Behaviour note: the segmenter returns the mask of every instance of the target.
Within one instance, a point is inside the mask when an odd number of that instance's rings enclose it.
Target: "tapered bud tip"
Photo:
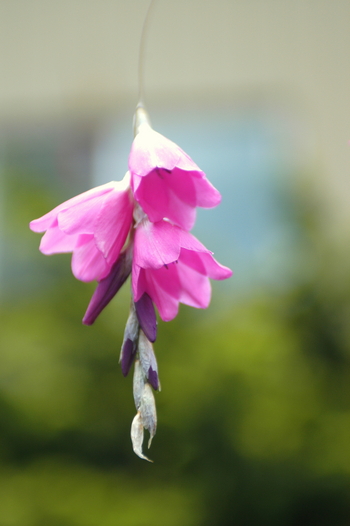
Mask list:
[[[121,356],[121,366],[122,374],[126,377],[128,374],[134,360],[136,352],[136,349],[134,349],[134,344],[132,340],[128,339],[126,339],[123,345]]]
[[[142,104],[140,102],[137,107],[135,111],[134,118],[133,126],[134,128],[134,136],[135,136],[139,133],[140,129],[140,127],[144,124],[148,124],[146,125],[151,126],[150,122],[150,118],[148,113]]]
[[[127,279],[131,271],[131,260],[127,251],[120,254],[117,260],[112,267],[111,271],[107,277],[102,279],[98,284],[88,306],[87,310],[82,321],[86,325],[92,325],[101,312],[113,298]]]
[[[159,388],[159,380],[158,376],[157,371],[154,371],[150,366],[148,373],[148,380],[152,387],[156,390],[160,389]]]
[[[156,315],[153,303],[150,297],[147,293],[144,293],[139,300],[135,303],[135,307],[138,320],[141,328],[145,334],[149,341],[153,342],[156,340],[157,332],[157,324]]]

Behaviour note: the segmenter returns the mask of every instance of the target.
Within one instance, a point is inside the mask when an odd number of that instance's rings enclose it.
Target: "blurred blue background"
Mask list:
[[[156,3],[149,25],[145,69],[146,100],[154,128],[181,146],[207,174],[224,198],[215,210],[199,210],[193,233],[235,274],[229,281],[214,283],[212,303],[205,312],[181,306],[179,317],[169,323],[160,322],[155,346],[163,391],[156,395],[159,427],[149,455],[155,464],[144,463],[132,453],[129,435],[134,411],[131,377],[123,378],[117,361],[129,307],[129,282],[90,328],[80,324],[95,285],[79,283],[70,273],[70,254],[46,258],[38,252],[40,237],[28,231],[28,223],[70,197],[96,185],[123,178],[132,139],[132,118],[137,96],[137,48],[148,2],[18,0],[0,3],[0,276],[0,526],[75,526],[212,525],[347,526],[350,522],[350,400],[349,159],[349,2],[317,0],[204,2],[199,0]]]

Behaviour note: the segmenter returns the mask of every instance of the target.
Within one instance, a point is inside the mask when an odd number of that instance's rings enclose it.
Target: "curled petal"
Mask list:
[[[131,430],[131,437],[133,449],[136,455],[145,460],[149,462],[154,462],[151,460],[143,454],[142,449],[143,442],[144,436],[144,427],[142,423],[142,419],[139,411],[134,418],[132,423]]]
[[[142,423],[145,429],[149,430],[150,436],[148,444],[148,448],[150,448],[152,440],[156,433],[157,421],[156,409],[154,397],[151,386],[146,382],[142,396],[140,410]]]

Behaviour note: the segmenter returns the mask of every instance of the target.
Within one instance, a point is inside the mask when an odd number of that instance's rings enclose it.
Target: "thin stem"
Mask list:
[[[138,106],[144,106],[144,74],[145,52],[145,45],[147,33],[148,25],[149,27],[150,14],[155,3],[155,0],[151,0],[147,11],[145,17],[143,24],[141,36],[140,41],[139,53],[138,72],[138,85],[139,89],[138,100]]]

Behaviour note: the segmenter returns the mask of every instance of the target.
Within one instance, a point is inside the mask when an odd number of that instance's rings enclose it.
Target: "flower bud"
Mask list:
[[[127,376],[136,354],[137,348],[137,343],[139,331],[139,325],[135,310],[134,303],[132,302],[128,319],[126,325],[124,333],[123,342],[121,350],[119,362],[120,362],[123,375]]]
[[[131,430],[131,437],[133,449],[136,455],[145,460],[150,462],[154,462],[151,460],[142,453],[142,447],[144,436],[144,428],[142,423],[141,415],[139,411],[134,418],[132,423]]]
[[[136,360],[134,366],[133,389],[133,393],[135,405],[137,410],[140,410],[142,399],[145,383],[145,377],[139,360]]]
[[[101,312],[113,298],[127,279],[131,271],[132,259],[132,250],[127,249],[125,252],[121,253],[116,261],[107,277],[106,277],[99,282],[91,299],[83,319],[83,324],[88,325],[92,325]]]
[[[153,303],[150,297],[147,293],[144,293],[139,300],[135,303],[135,307],[138,320],[141,328],[150,342],[155,342],[157,334],[157,324],[155,311]]]
[[[144,332],[141,329],[140,331],[138,343],[138,348],[139,356],[142,368],[145,376],[151,384],[155,390],[160,390],[160,385],[158,375],[158,368],[156,358],[154,352],[152,343],[148,340]]]

